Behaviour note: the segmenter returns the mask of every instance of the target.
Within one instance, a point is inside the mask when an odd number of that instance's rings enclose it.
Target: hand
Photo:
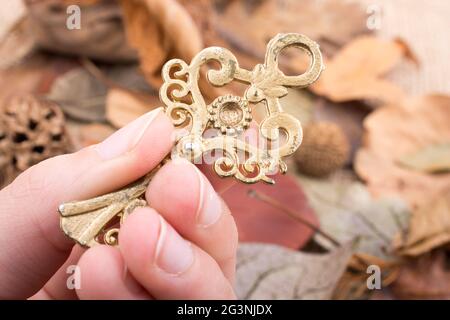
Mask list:
[[[73,244],[60,229],[57,208],[61,202],[85,199],[118,189],[142,176],[156,166],[170,151],[173,144],[173,128],[169,119],[158,109],[143,116],[115,133],[100,144],[88,147],[73,154],[64,155],[44,161],[24,172],[11,184],[0,191],[0,299],[21,299],[30,297],[37,299],[222,299],[235,298],[232,286],[235,268],[235,258],[237,243],[236,225],[227,208],[213,188],[219,189],[224,186],[217,183],[218,179],[210,179],[212,183],[192,164],[187,161],[172,161],[163,166],[151,181],[145,196],[151,207],[141,208],[134,211],[121,228],[118,248],[101,245],[86,250]],[[71,265],[79,265],[81,287],[75,291],[67,288],[67,268]]]

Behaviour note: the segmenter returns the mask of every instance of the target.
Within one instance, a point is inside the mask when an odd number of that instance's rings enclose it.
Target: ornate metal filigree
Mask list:
[[[288,94],[287,87],[305,87],[317,80],[323,68],[321,53],[317,44],[305,36],[293,33],[278,35],[269,42],[264,64],[258,64],[252,71],[241,68],[235,56],[227,49],[216,47],[206,48],[196,55],[189,65],[184,60],[174,59],[166,63],[162,71],[164,82],[160,90],[160,98],[166,108],[166,113],[172,120],[176,127],[183,128],[170,158],[183,157],[195,162],[199,161],[207,154],[216,154],[213,164],[214,171],[221,177],[233,176],[244,183],[254,183],[260,181],[275,183],[269,175],[277,171],[285,172],[287,168],[283,158],[293,153],[300,146],[302,139],[302,129],[299,120],[284,111],[279,99]],[[60,206],[61,226],[64,232],[81,245],[90,246],[100,243],[117,245],[118,228],[134,207],[147,205],[142,195],[157,168],[135,183],[116,192],[89,200],[67,203]],[[207,67],[210,62],[220,63],[220,69],[212,69],[207,72],[207,81],[216,87],[225,86],[234,80],[248,85],[242,97],[230,95],[219,96],[208,105],[199,88],[199,82],[202,67]],[[281,50],[292,46],[305,50],[310,58],[310,66],[305,73],[295,76],[286,76],[278,66]],[[247,141],[244,133],[251,125],[251,109],[262,105],[266,108],[266,117],[257,126],[263,146]],[[217,129],[215,134],[206,134],[209,129]]]

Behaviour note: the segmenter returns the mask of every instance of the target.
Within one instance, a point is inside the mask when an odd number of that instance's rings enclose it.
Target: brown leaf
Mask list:
[[[376,110],[367,117],[364,122],[365,133],[363,146],[357,153],[355,164],[355,170],[362,179],[366,181],[371,192],[377,196],[397,194],[404,198],[413,208],[442,193],[450,183],[450,173],[432,174],[411,170],[398,165],[398,160],[420,149],[431,145],[447,143],[450,141],[450,97],[439,95],[429,95],[422,97],[406,100],[401,104],[395,104],[387,105]]]
[[[124,20],[127,38],[130,45],[137,50],[141,64],[141,68],[145,74],[151,77],[158,71],[166,59],[167,55],[167,48],[164,48],[163,38],[161,30],[158,25],[156,20],[151,14],[144,3],[140,1],[130,0],[120,2],[124,13]]]
[[[126,30],[129,43],[138,51],[142,69],[150,83],[154,84],[158,82],[160,69],[170,53],[189,62],[195,54],[203,48],[202,37],[194,22],[188,12],[175,0],[122,0],[121,3],[124,13]]]
[[[88,72],[82,68],[76,68],[55,79],[48,96],[52,100],[58,102],[67,117],[82,121],[94,121],[96,122],[105,121],[105,99],[106,87],[96,79]]]
[[[391,289],[397,299],[450,299],[450,285],[449,256],[449,248],[434,251],[428,254],[422,256],[417,259],[411,260],[402,267],[398,278],[391,287]]]
[[[240,0],[233,1],[215,1],[217,14],[214,20],[218,34],[234,49],[254,58],[262,59],[265,53],[267,41],[278,33],[287,32],[298,32],[304,34],[320,43],[323,50],[330,54],[336,49],[357,35],[368,32],[366,25],[366,15],[362,7],[357,4],[352,4],[336,0],[327,0],[323,1],[305,0],[301,1],[293,0],[278,1],[274,0],[246,1]],[[290,65],[296,72],[303,71],[306,65],[302,55],[296,55],[289,59]],[[249,67],[254,65],[247,66],[244,60],[243,65]]]
[[[413,212],[409,228],[406,234],[398,234],[394,241],[395,248],[398,254],[406,256],[417,256],[450,242],[450,188],[445,190],[443,195],[423,205]]]
[[[138,117],[159,106],[160,103],[157,97],[141,93],[137,93],[123,89],[115,88],[109,90],[106,100],[106,117],[111,124],[118,128],[122,127]]]
[[[388,286],[398,278],[399,264],[395,262],[389,262],[369,254],[361,253],[355,253],[351,258],[347,266],[346,271],[341,278],[335,290],[333,298],[339,300],[362,299],[371,297],[375,293],[374,290],[368,289],[367,282],[369,275],[367,271],[369,266],[374,265],[379,266],[381,273],[381,285],[383,289]]]
[[[0,40],[0,69],[5,69],[19,63],[34,52],[36,48],[36,43],[30,31],[29,26],[30,21],[25,17],[17,21]]]
[[[62,74],[75,67],[75,62],[69,59],[56,57],[52,57],[42,54],[35,54],[23,61],[23,63],[16,65],[4,70],[0,70],[0,104],[13,96],[31,94],[40,94],[40,95],[48,93],[54,81]]]
[[[313,211],[307,201],[306,197],[298,183],[292,177],[288,176],[279,175],[275,178],[276,182],[276,187],[264,184],[247,185],[241,184],[236,184],[222,195],[228,205],[236,221],[239,233],[239,238],[241,242],[258,242],[278,244],[293,249],[299,249],[309,240],[314,233],[312,229],[300,223],[287,215],[286,213],[258,200],[248,196],[249,190],[255,190],[261,193],[269,196],[284,204],[297,213],[300,217],[318,227],[318,222]]]
[[[104,0],[63,0],[64,3],[68,5],[72,5],[73,4],[83,6],[87,6],[96,4]],[[32,1],[34,0],[31,0]]]
[[[435,173],[442,172],[450,170],[450,143],[443,143],[441,144],[433,144],[419,149],[419,150],[405,156],[399,159],[398,162],[399,164],[411,169],[416,170],[427,173]]]
[[[82,5],[82,14],[81,29],[68,30],[66,22],[68,17],[67,11],[68,3],[75,4],[74,1],[69,1],[45,0],[36,1],[28,0],[27,3],[29,26],[29,31],[39,47],[49,51],[60,53],[73,56],[81,56],[108,62],[125,62],[136,61],[137,57],[136,51],[127,45],[123,28],[122,15],[120,8],[115,1],[78,0],[80,5]]]
[[[95,144],[99,143],[105,139],[109,136],[114,132],[114,128],[108,125],[100,123],[82,124],[71,121],[68,124],[68,129],[76,150],[79,150],[85,147]]]
[[[106,100],[109,87],[127,89],[138,92],[153,92],[135,66],[110,66],[100,69],[92,64],[86,64],[86,68],[77,68],[59,77],[53,84],[49,94],[49,98],[58,102],[67,116],[73,119],[87,122],[91,121],[98,122],[103,122],[106,120],[105,113]]]
[[[353,100],[370,99],[379,100],[383,102],[397,102],[404,98],[404,94],[403,90],[394,84],[387,80],[382,79],[382,76],[392,69],[408,52],[404,44],[397,41],[388,41],[369,36],[364,36],[355,39],[345,47],[334,57],[326,63],[326,68],[317,82],[312,86],[312,90],[317,94],[322,95],[333,101],[338,102]]]

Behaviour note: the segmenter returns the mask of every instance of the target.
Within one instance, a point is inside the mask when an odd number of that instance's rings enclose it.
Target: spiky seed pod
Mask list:
[[[343,167],[348,157],[350,148],[349,142],[342,129],[336,124],[328,122],[319,122],[310,124],[304,127],[303,141],[300,147],[295,154],[295,159],[297,167],[300,172],[311,176],[320,177],[326,176]]]
[[[33,165],[47,158],[68,152],[71,149],[67,133],[66,134],[64,116],[58,105],[47,100],[30,95],[15,97],[11,99],[0,108],[0,188],[10,182],[21,172]]]

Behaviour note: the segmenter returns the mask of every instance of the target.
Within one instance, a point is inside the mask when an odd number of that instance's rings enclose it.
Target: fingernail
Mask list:
[[[117,157],[133,149],[138,143],[155,118],[159,115],[163,108],[159,108],[147,113],[136,119],[110,136],[105,140],[95,146],[98,153],[102,159],[107,160]]]
[[[161,216],[160,219],[160,232],[156,250],[156,263],[159,268],[169,274],[178,275],[186,272],[193,263],[194,259],[194,255],[192,247],[190,243],[182,238]]]
[[[200,171],[194,166],[199,181],[200,191],[199,203],[198,207],[197,216],[197,223],[203,227],[207,227],[212,225],[217,222],[220,218],[222,213],[222,204],[220,199],[216,192]]]

